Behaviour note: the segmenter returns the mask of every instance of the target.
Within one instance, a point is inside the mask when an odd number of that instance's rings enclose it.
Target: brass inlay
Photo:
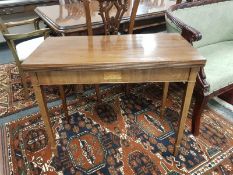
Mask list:
[[[109,80],[110,81],[117,80],[121,80],[122,79],[121,72],[104,72],[104,80]]]

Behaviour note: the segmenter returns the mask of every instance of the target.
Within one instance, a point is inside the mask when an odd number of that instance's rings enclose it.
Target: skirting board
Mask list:
[[[3,175],[9,175],[9,170],[8,157],[8,153],[6,139],[6,133],[5,126],[0,126],[0,174]]]

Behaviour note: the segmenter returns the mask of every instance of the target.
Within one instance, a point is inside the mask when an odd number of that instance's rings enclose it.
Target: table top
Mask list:
[[[173,34],[161,33],[159,34],[142,34],[134,35],[94,36],[83,36],[61,37],[51,37],[46,39],[22,64],[24,70],[38,71],[64,70],[79,69],[79,70],[83,69],[87,70],[94,69],[103,70],[130,69],[143,69],[163,67],[186,67],[205,65],[205,59],[184,39],[178,34]]]
[[[35,10],[36,13],[54,29],[58,31],[65,31],[70,30],[71,32],[76,31],[81,29],[85,29],[86,23],[86,21],[83,4],[80,0],[80,2],[69,4],[61,5],[57,5],[37,7]],[[176,1],[168,0],[141,0],[137,12],[136,20],[158,14],[164,13],[165,10],[172,5],[174,5]],[[90,10],[93,26],[94,27],[99,25],[102,24],[102,20],[99,14],[98,15],[99,7],[98,2],[94,0],[92,0],[90,4]],[[125,14],[123,18],[122,22],[127,21],[129,21],[132,7],[133,5],[133,0],[129,1],[128,9],[129,9]],[[115,14],[114,10],[112,13]]]

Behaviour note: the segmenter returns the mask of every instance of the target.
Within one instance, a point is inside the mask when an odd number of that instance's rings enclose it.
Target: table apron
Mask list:
[[[79,71],[80,70],[75,71],[71,70],[51,71],[35,72],[30,74],[35,77],[36,75],[37,84],[42,85],[77,84],[90,84],[113,83],[131,83],[154,82],[177,82],[188,81],[191,68],[158,68],[154,69],[142,69],[120,70],[101,70]]]

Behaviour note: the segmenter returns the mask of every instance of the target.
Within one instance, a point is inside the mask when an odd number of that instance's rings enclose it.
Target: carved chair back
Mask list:
[[[103,21],[104,25],[104,30],[106,35],[117,34],[118,34],[120,23],[122,19],[123,16],[128,9],[128,0],[97,0],[99,3],[99,14],[101,17]]]
[[[114,35],[118,34],[121,21],[123,17],[123,16],[128,9],[129,0],[97,0],[99,3],[99,15],[101,16],[104,26],[104,31],[105,35]],[[91,16],[90,11],[89,0],[83,0],[86,16],[86,21],[88,33],[88,35],[92,35],[93,34],[92,29]],[[133,33],[133,29],[137,11],[140,0],[134,0],[134,3],[131,11],[129,27],[128,33],[131,34]]]
[[[104,26],[105,35],[107,35],[118,34],[120,23],[122,19],[123,16],[127,10],[128,4],[128,0],[97,0],[99,3],[99,14],[103,20]],[[87,31],[89,36],[93,35],[92,25],[91,18],[90,7],[89,5],[90,1],[88,0],[82,0],[85,9],[86,21]],[[130,34],[134,33],[133,32],[134,25],[136,14],[140,0],[134,0],[134,2],[130,18],[130,21],[128,33]],[[95,88],[97,99],[97,101],[101,101],[101,98],[99,85],[95,84]],[[116,9],[115,15],[111,15],[111,11],[113,8],[114,6]]]

